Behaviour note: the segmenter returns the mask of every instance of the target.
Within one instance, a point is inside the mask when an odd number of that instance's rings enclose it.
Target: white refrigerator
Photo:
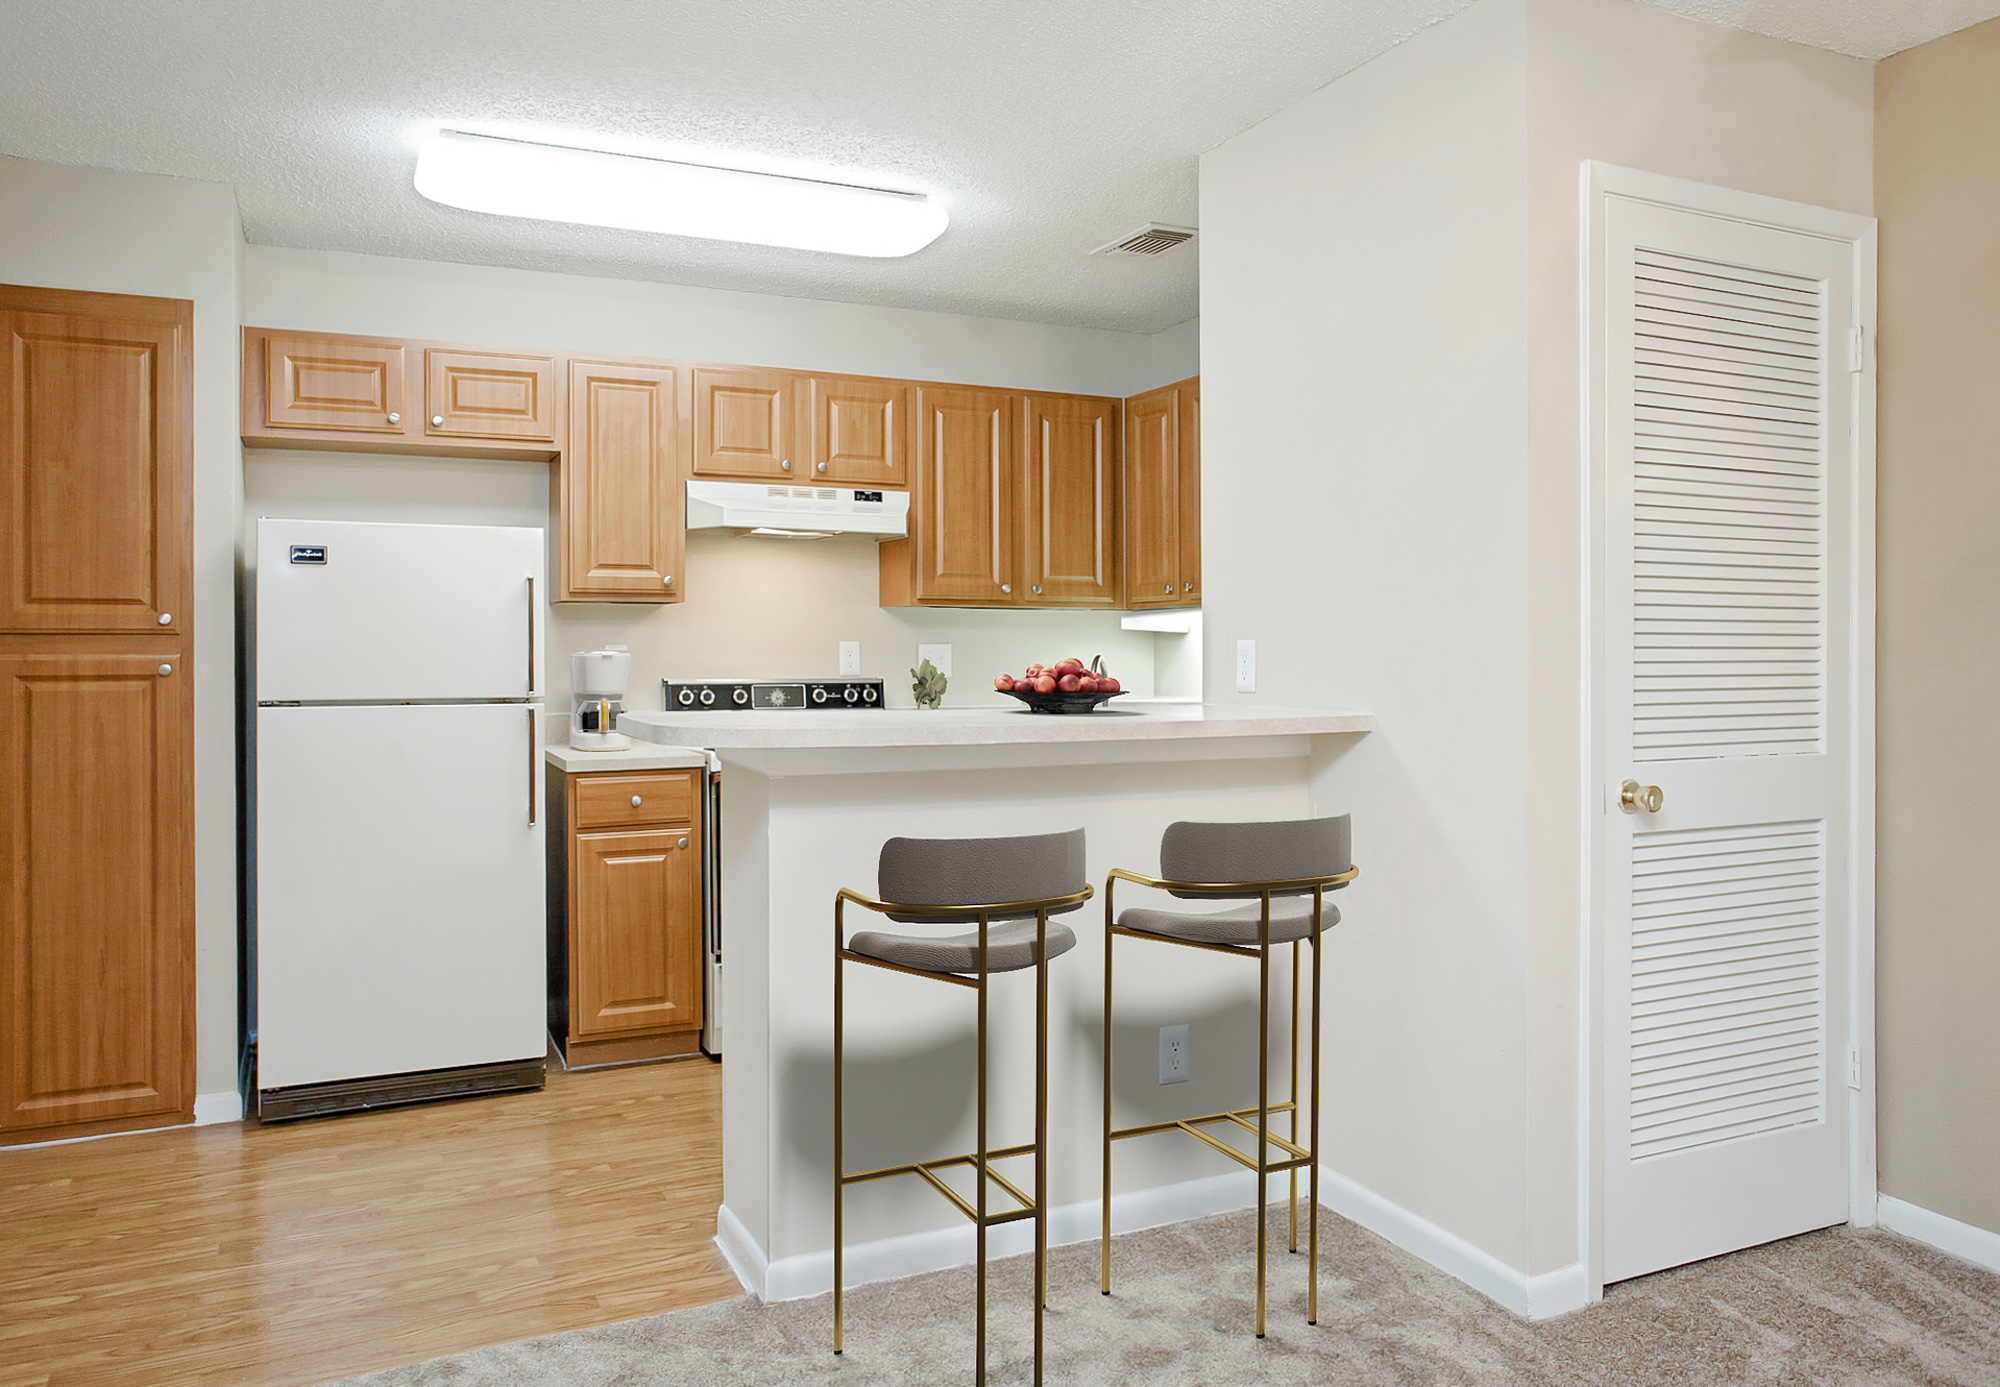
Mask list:
[[[268,519],[258,521],[254,661],[254,1023],[258,1112],[268,1120],[541,1084],[546,1030],[544,779],[542,772],[544,533],[535,529]]]

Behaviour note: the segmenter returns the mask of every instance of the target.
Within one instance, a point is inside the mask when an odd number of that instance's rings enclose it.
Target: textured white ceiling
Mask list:
[[[222,181],[237,186],[247,236],[255,243],[526,267],[1147,332],[1198,312],[1193,248],[1144,259],[1089,257],[1086,252],[1148,220],[1194,223],[1197,155],[1466,4],[1467,0],[658,0],[209,0],[164,5],[152,0],[0,2],[0,151],[39,159]],[[491,217],[430,205],[411,188],[415,137],[438,124],[932,192],[949,204],[953,225],[937,243],[907,260],[877,261]],[[2000,0],[1668,0],[1662,8],[1872,57],[1986,17]]]

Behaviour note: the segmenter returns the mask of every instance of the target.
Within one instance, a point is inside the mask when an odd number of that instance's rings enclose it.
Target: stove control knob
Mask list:
[[[716,697],[715,691],[711,688],[704,688],[700,694],[700,702],[705,708],[714,704]]]
[[[679,691],[678,700],[681,705],[685,707],[694,705],[695,700],[695,694],[693,690],[688,688],[684,688]]]
[[[843,696],[846,703],[852,704],[856,702],[859,696],[857,691],[854,687],[850,686],[845,689]]]
[[[828,691],[823,687],[815,687],[812,691],[812,701],[816,704],[824,704],[828,698]]]
[[[732,693],[732,701],[739,706],[747,705],[750,701],[750,693],[748,689],[743,687],[737,687]]]
[[[877,693],[874,687],[870,686],[863,690],[863,697],[864,701],[871,704],[875,702],[877,698]]]

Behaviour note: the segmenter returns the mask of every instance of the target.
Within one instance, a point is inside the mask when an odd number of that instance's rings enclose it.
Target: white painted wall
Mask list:
[[[1174,383],[1200,373],[1200,318],[1195,318],[1153,334],[1150,338],[1151,358],[1151,386],[1156,387]]]
[[[234,732],[234,550],[241,490],[237,423],[237,259],[242,243],[233,190],[223,185],[0,158],[0,282],[193,300],[194,304],[194,633],[197,1046],[197,1093],[222,1099],[202,1104],[204,1116],[227,1109],[237,1085],[237,965]]]
[[[1331,1167],[1514,1267],[1525,1265],[1525,811],[1527,692],[1525,197],[1525,0],[1484,0],[1203,156],[1201,218],[1207,687],[1213,700],[1367,709],[1379,731],[1316,766],[1311,789],[1317,812],[1352,811],[1360,878],[1341,902],[1344,920],[1330,952],[1325,1054]],[[1258,692],[1230,694],[1236,641],[1258,640]]]

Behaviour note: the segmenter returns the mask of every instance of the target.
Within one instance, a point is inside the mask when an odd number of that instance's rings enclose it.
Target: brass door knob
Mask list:
[[[1662,807],[1664,800],[1662,789],[1656,785],[1643,786],[1635,780],[1627,779],[1620,786],[1619,806],[1625,813],[1635,813],[1643,810],[1648,813],[1658,813]]]

